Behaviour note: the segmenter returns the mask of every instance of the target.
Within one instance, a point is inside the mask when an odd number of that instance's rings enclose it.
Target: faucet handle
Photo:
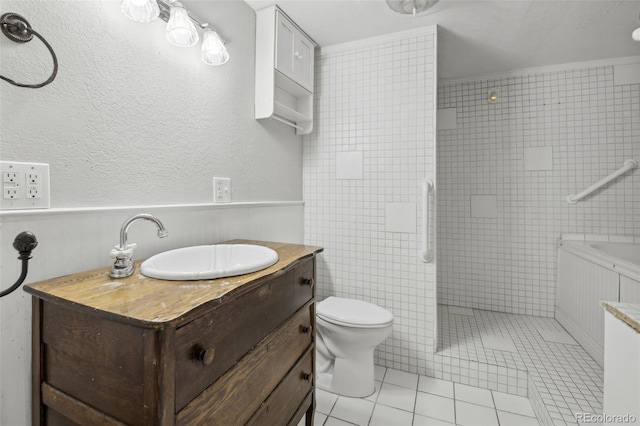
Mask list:
[[[122,248],[120,245],[116,245],[110,252],[110,257],[117,259],[126,259],[131,258],[133,254],[133,250],[138,246],[134,243],[130,243],[126,245],[126,248]]]

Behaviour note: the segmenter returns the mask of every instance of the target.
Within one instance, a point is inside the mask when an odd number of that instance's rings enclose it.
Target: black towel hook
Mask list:
[[[19,83],[0,74],[0,79],[4,80],[18,87],[31,88],[40,88],[46,86],[54,80],[57,74],[58,68],[58,62],[54,51],[50,44],[46,41],[44,37],[34,30],[25,18],[15,13],[5,13],[0,18],[0,29],[5,36],[11,40],[18,43],[25,43],[31,41],[34,35],[39,38],[49,51],[52,56],[54,68],[50,77],[44,82],[37,84],[29,84]]]
[[[24,231],[17,235],[12,246],[19,252],[18,260],[22,260],[22,271],[20,276],[14,285],[0,293],[0,297],[6,296],[16,290],[24,281],[27,275],[28,269],[28,262],[31,258],[31,253],[36,247],[38,243],[34,234],[28,231]]]

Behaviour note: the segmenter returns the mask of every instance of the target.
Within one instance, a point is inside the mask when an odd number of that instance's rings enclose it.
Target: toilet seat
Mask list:
[[[393,315],[385,309],[376,305],[363,301],[351,299],[335,297],[332,296],[318,303],[316,313],[319,318],[331,323],[347,327],[372,328],[385,327],[393,322]]]

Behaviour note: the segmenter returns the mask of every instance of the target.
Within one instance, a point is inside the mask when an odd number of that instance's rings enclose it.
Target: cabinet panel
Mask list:
[[[312,365],[313,359],[312,352],[315,347],[310,347],[306,353],[290,371],[261,407],[257,411],[246,425],[286,425],[293,417],[308,393],[311,390],[313,377],[312,372]]]
[[[614,316],[611,312],[606,311],[605,316],[605,354],[604,377],[604,412],[611,415],[622,414],[627,414],[640,418],[640,362],[640,335],[628,325]]]
[[[75,422],[74,422],[63,415],[52,409],[46,408],[44,413],[45,423],[48,426],[82,426]]]
[[[640,303],[640,281],[637,281],[622,275],[620,277],[620,302],[635,303]]]
[[[144,369],[143,330],[68,309],[52,303],[43,303],[43,366],[44,373],[43,381],[65,393],[130,425],[144,424],[146,415],[143,403],[144,397]]]
[[[312,289],[295,278],[306,273],[297,271],[301,268],[308,273],[308,278],[313,278],[313,261],[307,261],[295,269],[275,278],[268,283],[245,295],[216,309],[211,313],[193,321],[176,331],[176,411],[178,411],[237,362],[240,357],[248,351],[313,297]],[[206,355],[213,360],[205,362],[201,359],[204,350],[211,351]]]
[[[556,318],[600,365],[603,365],[604,323],[604,313],[598,302],[603,301],[617,301],[619,296],[619,274],[594,263],[588,261],[561,248],[558,252],[558,267],[557,272],[558,284],[556,304]]]
[[[276,48],[275,56],[276,60],[275,66],[277,70],[295,80],[296,78],[294,71],[294,41],[297,31],[291,23],[279,13],[277,13]]]
[[[199,424],[207,424],[207,419],[216,419],[217,423],[222,425],[245,424],[305,351],[312,343],[314,334],[309,331],[313,323],[311,304],[301,309],[288,321],[262,341],[237,364],[191,402],[177,415],[176,424],[180,425]]]
[[[300,32],[296,33],[294,52],[294,66],[295,80],[309,91],[313,91],[313,73],[314,47]]]

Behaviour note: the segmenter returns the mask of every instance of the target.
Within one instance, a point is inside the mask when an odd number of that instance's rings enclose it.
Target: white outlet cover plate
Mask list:
[[[227,178],[213,177],[213,203],[231,203],[231,179]]]
[[[41,163],[12,162],[8,161],[0,161],[0,172],[3,177],[3,193],[0,197],[0,209],[5,210],[30,209],[50,208],[50,183],[49,164]],[[9,187],[19,188],[17,192],[18,197],[11,199],[5,198],[4,191]],[[18,178],[13,182],[5,182],[5,173],[17,173]],[[39,175],[39,180],[34,186],[32,182],[27,182],[28,176],[35,174]],[[33,190],[37,189],[37,196],[29,197],[30,189],[31,186]]]

